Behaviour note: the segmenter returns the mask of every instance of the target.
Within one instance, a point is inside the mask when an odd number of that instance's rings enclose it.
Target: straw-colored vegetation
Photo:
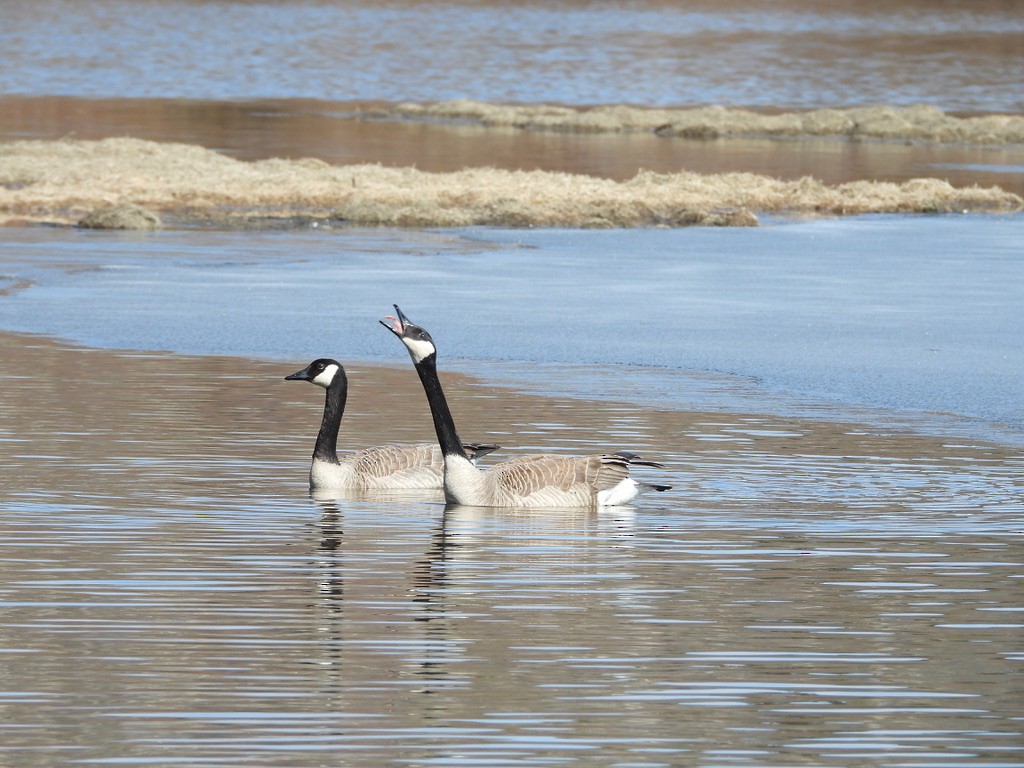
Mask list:
[[[806,137],[838,137],[850,140],[882,140],[995,145],[1024,144],[1024,116],[1003,114],[958,118],[930,105],[917,105],[903,108],[884,106],[831,109],[765,114],[743,109],[718,106],[678,109],[655,109],[616,105],[581,109],[552,105],[503,105],[464,100],[431,103],[404,103],[369,114],[377,117],[443,121],[467,121],[486,126],[574,132],[654,132],[659,135],[693,138],[758,137],[795,138]]]
[[[159,215],[135,204],[106,206],[94,209],[80,219],[78,223],[83,228],[106,229],[155,229],[161,226]]]
[[[582,175],[477,168],[451,173],[428,173],[409,168],[388,168],[377,165],[331,166],[317,159],[242,162],[197,146],[126,139],[39,141],[0,144],[0,223],[47,222],[98,226],[97,209],[140,207],[154,216],[135,213],[135,220],[155,226],[160,218],[173,223],[207,222],[245,226],[280,217],[314,217],[364,225],[459,227],[473,225],[569,227],[610,227],[757,224],[753,213],[844,214],[875,212],[1013,211],[1022,209],[1022,198],[997,188],[955,188],[940,179],[919,179],[900,184],[861,181],[829,187],[809,177],[790,182],[746,173],[703,175],[692,173],[658,174],[643,172],[624,183]]]

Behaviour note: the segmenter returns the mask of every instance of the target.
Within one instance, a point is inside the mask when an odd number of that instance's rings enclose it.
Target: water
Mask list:
[[[1024,461],[1016,438],[959,415],[918,420],[894,407],[864,412],[842,399],[808,405],[806,393],[771,390],[752,379],[641,367],[579,365],[577,340],[602,339],[586,353],[644,360],[647,334],[666,330],[676,354],[691,348],[683,302],[629,309],[627,282],[615,294],[640,332],[615,332],[617,312],[583,307],[584,287],[564,249],[588,247],[612,233],[170,232],[142,235],[14,229],[5,237],[3,323],[87,341],[94,347],[69,346],[37,336],[0,333],[0,606],[4,610],[0,756],[5,766],[92,765],[591,765],[1021,765],[1021,598]],[[321,404],[320,390],[282,378],[312,356],[340,348],[358,354],[340,448],[429,439],[430,421],[415,375],[374,319],[388,309],[378,292],[421,303],[424,283],[433,297],[412,316],[438,317],[437,338],[470,358],[504,339],[503,361],[450,360],[444,378],[464,435],[506,445],[497,459],[544,448],[573,454],[626,447],[666,463],[650,477],[675,487],[617,511],[520,513],[444,506],[438,495],[310,500],[305,476]],[[974,254],[991,278],[1015,262],[998,247],[1014,230],[952,218],[780,226],[787,243],[843,232],[871,251],[874,237],[923,236],[922,221],[952,243],[958,227],[982,236]],[[962,334],[984,319],[992,348],[1003,346],[998,280],[979,280],[953,304]],[[946,265],[897,290],[898,303],[913,315],[958,272]],[[685,230],[631,235],[644,248],[692,237],[690,253],[721,236],[736,254],[735,232]],[[747,302],[769,316],[775,301],[799,318],[822,299],[813,289],[766,297],[752,288]],[[688,273],[701,312],[722,303],[709,275],[739,275],[710,261]],[[856,302],[824,302],[840,326],[870,335]],[[515,263],[538,290],[533,305],[519,301],[505,276]],[[855,296],[860,262],[847,257],[831,279]],[[739,289],[718,330],[746,334]],[[959,352],[964,382],[992,382]],[[889,344],[912,344],[914,324],[902,323]],[[95,346],[177,349],[172,352],[106,351]],[[662,279],[628,267],[655,291]]]
[[[1021,453],[1021,217],[946,216],[773,223],[758,230],[393,232],[388,230],[168,231],[144,234],[3,228],[0,247],[0,762],[6,768],[81,766],[644,766],[1022,767],[1024,458]],[[816,142],[690,142],[641,137],[542,135],[354,120],[345,112],[366,101],[471,97],[492,101],[810,107],[922,101],[961,111],[1022,110],[1022,22],[1015,3],[859,3],[856,10],[804,3],[279,3],[38,0],[5,4],[0,19],[0,138],[125,135],[200,143],[244,158],[310,155],[336,162],[386,162],[438,171],[491,163],[630,178],[639,169],[751,170],[791,178],[810,172],[827,181],[946,174],[952,182],[1020,185],[1020,148],[934,148]],[[323,393],[282,377],[323,353],[345,360],[353,385],[339,446],[429,439],[431,424],[417,380],[396,341],[375,323],[396,301],[441,343],[444,380],[464,437],[504,444],[496,460],[539,449],[576,453],[627,447],[666,464],[649,478],[675,486],[628,509],[529,513],[445,507],[438,494],[311,500],[305,480]]]
[[[787,142],[750,139],[721,142],[660,138],[651,134],[611,135],[485,130],[476,126],[355,119],[360,110],[414,101],[469,98],[496,103],[626,104],[651,107],[717,104],[766,110],[924,103],[958,113],[1021,112],[1024,108],[1024,25],[1015,3],[991,0],[969,3],[857,3],[855,8],[804,2],[598,3],[392,2],[247,2],[102,0],[88,3],[44,0],[5,4],[0,26],[0,140],[134,137],[198,144],[244,159],[316,157],[333,164],[376,163],[445,172],[481,165],[631,178],[641,169],[670,173],[685,169],[706,173],[743,171],[794,180],[809,174],[831,185],[865,178],[901,182],[920,177],[942,177],[957,186],[996,185],[1024,196],[1024,150],[1019,146],[965,146],[823,140]]]
[[[0,247],[0,269],[8,273],[8,284],[33,283],[0,305],[0,327],[63,337],[94,346],[269,357],[301,364],[320,356],[404,364],[405,351],[375,322],[397,304],[436,335],[444,358],[458,360],[458,368],[544,392],[684,408],[695,405],[756,413],[833,412],[855,420],[867,417],[861,409],[885,409],[884,418],[925,419],[929,429],[996,431],[1019,442],[1022,432],[1020,375],[1024,362],[1020,217],[949,216],[920,218],[878,217],[775,225],[759,229],[702,229],[627,231],[496,231],[412,233],[384,230],[305,230],[252,235],[198,231],[127,235],[57,230],[14,230]]]
[[[1024,107],[1024,25],[1015,3],[859,3],[856,9],[807,3],[526,3],[513,6],[491,2],[285,3],[103,0],[86,4],[63,0],[7,4],[0,35],[6,65],[0,70],[0,93],[90,97],[202,99],[316,98],[329,101],[473,98],[488,101],[669,105],[712,103],[793,107],[933,103],[945,109],[969,111],[1021,111]]]
[[[849,424],[651,409],[539,396],[514,396],[472,379],[450,376],[450,393],[463,420],[485,434],[586,451],[612,440],[664,459],[675,489],[636,507],[604,512],[517,513],[448,508],[433,496],[386,501],[306,498],[304,471],[319,410],[319,389],[281,380],[282,364],[227,358],[93,350],[2,334],[4,503],[0,507],[0,603],[4,611],[0,753],[5,765],[366,765],[370,764],[557,765],[1020,765],[1021,526],[1024,456],[998,447],[870,431]],[[424,413],[395,418],[418,387],[409,370],[357,366],[342,448],[360,444],[364,434],[409,441],[429,428]]]

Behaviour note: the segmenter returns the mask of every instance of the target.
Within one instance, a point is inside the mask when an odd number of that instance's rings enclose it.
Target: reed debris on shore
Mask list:
[[[1024,144],[1024,115],[992,114],[963,117],[952,116],[931,105],[830,108],[772,114],[716,105],[690,108],[651,108],[622,105],[604,105],[585,109],[556,105],[506,105],[467,100],[454,100],[429,103],[404,102],[389,108],[366,112],[372,117],[473,123],[484,126],[586,133],[653,132],[660,136],[705,139],[749,137],[790,139],[832,137],[848,140],[906,141],[990,145]]]
[[[642,172],[623,182],[576,174],[473,168],[447,174],[375,165],[333,166],[316,159],[240,161],[198,146],[121,138],[96,141],[25,141],[0,144],[0,223],[78,224],[94,210],[116,206],[137,206],[161,216],[167,223],[251,226],[254,221],[288,217],[324,218],[350,224],[413,227],[459,227],[481,225],[512,227],[626,227],[706,225],[756,225],[756,213],[811,215],[971,211],[1008,212],[1022,209],[1022,198],[997,187],[955,187],[940,179],[916,179],[901,183],[861,181],[829,186],[809,177],[789,182],[748,173],[712,174]]]

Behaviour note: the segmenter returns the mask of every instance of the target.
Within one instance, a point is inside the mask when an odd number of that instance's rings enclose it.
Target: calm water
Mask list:
[[[5,62],[0,70],[0,94],[219,100],[304,97],[334,101],[472,98],[491,101],[681,105],[706,103],[799,107],[928,102],[946,109],[974,111],[1024,111],[1024,21],[1017,3],[995,0],[961,3],[926,2],[831,4],[800,2],[596,3],[406,2],[270,2],[97,0],[86,4],[69,0],[6,3],[0,37]]]
[[[343,359],[404,364],[404,352],[376,322],[396,303],[441,339],[441,354],[465,370],[540,391],[686,408],[695,404],[726,410],[867,418],[862,409],[882,409],[882,421],[922,419],[931,430],[997,433],[1019,445],[1024,437],[1020,372],[1024,369],[1023,216],[879,217],[781,224],[755,229],[702,229],[422,232],[313,229],[258,233],[175,231],[130,235],[62,230],[10,230],[0,244],[0,271],[9,287],[32,283],[0,303],[0,328],[50,334],[95,346],[307,360],[327,354]]]

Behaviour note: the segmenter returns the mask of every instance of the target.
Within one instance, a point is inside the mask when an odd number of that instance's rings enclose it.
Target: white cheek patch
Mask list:
[[[324,371],[322,372],[311,381],[313,383],[325,388],[329,387],[338,371],[338,366],[333,364],[326,367]]]
[[[427,357],[436,352],[434,345],[429,341],[418,339],[411,339],[403,338],[402,340],[409,351],[414,363],[418,363]]]

